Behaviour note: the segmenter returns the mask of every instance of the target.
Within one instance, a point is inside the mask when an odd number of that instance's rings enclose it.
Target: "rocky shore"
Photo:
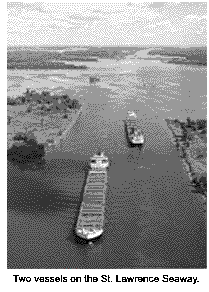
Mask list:
[[[168,127],[172,132],[176,147],[179,154],[179,158],[182,159],[186,170],[190,178],[191,182],[195,189],[195,192],[201,193],[204,198],[206,198],[207,192],[207,124],[206,120],[202,119],[196,121],[192,121],[189,117],[186,122],[181,122],[177,120],[172,120],[166,119]]]

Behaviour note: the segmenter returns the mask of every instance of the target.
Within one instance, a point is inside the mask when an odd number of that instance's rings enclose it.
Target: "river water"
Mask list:
[[[171,139],[170,131],[166,128],[165,118],[178,118],[184,120],[188,116],[195,118],[206,118],[206,67],[165,64],[155,60],[125,60],[115,63],[109,60],[103,60],[97,63],[88,63],[91,68],[86,71],[8,71],[8,95],[16,96],[28,87],[41,91],[45,89],[60,93],[66,93],[81,100],[84,104],[82,114],[59,148],[46,155],[46,163],[41,169],[27,168],[8,162],[8,268],[130,268],[190,268],[205,267],[205,251],[206,233],[205,214],[201,203],[191,191],[189,179],[183,168]],[[106,199],[105,224],[105,234],[91,247],[80,242],[74,237],[74,230],[88,170],[88,158],[98,150],[104,150],[111,162],[108,174],[108,189]],[[141,123],[145,132],[145,146],[140,150],[127,148],[122,120],[125,116],[128,108],[140,110]],[[101,80],[98,84],[89,86],[89,76],[94,74],[99,75]],[[14,83],[18,87],[11,87]]]
[[[130,59],[118,61],[101,59],[97,62],[82,62],[90,68],[86,70],[61,70],[57,71],[53,70],[8,70],[8,96],[15,97],[25,92],[26,88],[32,88],[39,92],[43,90],[48,90],[55,94],[68,93],[70,97],[81,99],[91,90],[89,83],[89,76],[98,75],[101,80],[96,86],[103,92],[107,92],[109,99],[110,107],[116,112],[128,107],[143,104],[151,114],[157,114],[163,118],[178,118],[183,121],[187,115],[196,118],[206,118],[206,67],[200,67],[192,65],[179,65],[162,63],[160,60],[150,59],[151,60]]]

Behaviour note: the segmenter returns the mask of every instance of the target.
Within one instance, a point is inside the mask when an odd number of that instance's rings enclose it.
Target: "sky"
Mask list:
[[[72,4],[66,1],[66,3],[41,2],[8,2],[7,7],[7,46],[77,46],[95,45],[106,46],[139,45],[144,46],[157,45],[174,46],[207,45],[207,24],[206,20],[207,14],[207,2],[147,2],[102,3],[98,4],[93,2]]]

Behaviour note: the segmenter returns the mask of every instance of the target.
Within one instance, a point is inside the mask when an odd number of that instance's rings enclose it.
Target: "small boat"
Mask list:
[[[90,76],[89,80],[90,84],[94,84],[99,81],[100,81],[100,78],[96,76]]]

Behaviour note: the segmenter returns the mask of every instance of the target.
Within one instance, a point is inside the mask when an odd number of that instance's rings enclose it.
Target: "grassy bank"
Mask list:
[[[201,193],[205,198],[207,194],[207,121],[204,119],[194,121],[189,118],[188,117],[186,122],[181,122],[177,120],[171,120],[167,119],[166,121],[169,128],[172,132],[174,137],[177,149],[179,153],[179,157],[187,164],[189,173],[191,180],[196,192]]]
[[[40,144],[45,148],[52,145],[58,145],[63,134],[69,126],[71,122],[76,120],[79,111],[81,107],[77,99],[71,100],[68,95],[56,96],[51,95],[49,92],[43,92],[40,94],[34,91],[27,90],[23,95],[15,99],[7,98],[7,147],[10,156],[14,154],[12,150],[17,151],[17,148],[28,146],[27,151],[30,147],[32,152],[34,152],[34,147],[37,148]]]

